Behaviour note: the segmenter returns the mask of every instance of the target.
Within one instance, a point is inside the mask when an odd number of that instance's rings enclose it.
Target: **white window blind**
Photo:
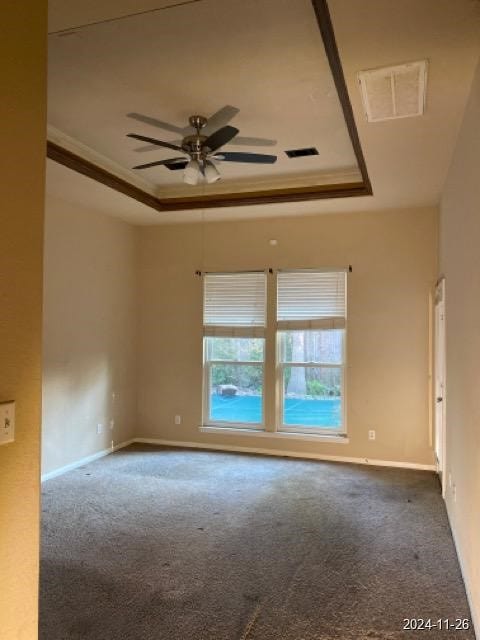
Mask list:
[[[266,322],[266,278],[263,272],[208,274],[204,275],[204,335],[211,336],[263,336]]]
[[[307,328],[328,329],[337,329],[345,327],[346,308],[346,271],[293,271],[291,272],[279,272],[277,279],[277,328],[282,329],[303,329]]]

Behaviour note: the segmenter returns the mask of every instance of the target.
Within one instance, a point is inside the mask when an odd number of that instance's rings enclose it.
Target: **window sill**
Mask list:
[[[229,435],[241,435],[254,437],[280,439],[288,439],[314,441],[320,441],[324,443],[348,444],[349,440],[347,436],[336,434],[332,435],[321,433],[280,432],[272,432],[247,428],[224,427],[210,426],[200,426],[200,432],[205,433],[211,433]]]

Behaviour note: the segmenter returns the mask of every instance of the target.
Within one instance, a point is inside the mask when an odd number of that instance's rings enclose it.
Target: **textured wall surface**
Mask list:
[[[139,335],[138,436],[176,441],[264,448],[286,451],[378,459],[432,465],[433,459],[430,445],[428,393],[429,295],[436,279],[437,212],[434,208],[368,214],[342,214],[297,218],[141,228],[140,234],[139,277]],[[353,264],[353,271],[348,278],[347,396],[347,427],[350,444],[332,444],[253,436],[200,433],[202,369],[202,281],[194,275],[196,269],[212,271],[276,268],[344,267]],[[266,368],[266,393],[274,393],[274,370]],[[376,441],[368,441],[368,429],[376,429]],[[182,414],[182,425],[174,425],[174,414]],[[277,247],[269,244],[270,238],[278,239]],[[274,420],[270,410],[266,421]]]
[[[447,333],[446,376],[447,472],[456,488],[456,500],[450,486],[447,487],[446,500],[451,523],[456,539],[472,609],[477,625],[477,634],[480,634],[480,414],[480,397],[478,389],[480,354],[480,334],[479,329],[480,299],[478,293],[480,289],[480,132],[478,124],[480,113],[480,66],[476,75],[441,203],[440,232],[440,272],[446,277],[446,329]]]
[[[0,640],[34,640],[37,636],[37,619],[39,527],[39,478],[41,394],[42,272],[46,103],[46,2],[36,1],[3,3],[0,31],[0,58],[2,62],[2,78],[0,108],[2,151],[0,159],[0,346],[0,401],[16,400],[16,435],[14,443],[0,446],[0,566],[1,588],[0,613]]]
[[[47,473],[131,439],[135,427],[136,355],[135,333],[136,329],[136,230],[125,222],[87,210],[52,197],[47,197],[45,226],[43,412],[42,473]],[[97,426],[102,424],[101,433],[97,433]]]

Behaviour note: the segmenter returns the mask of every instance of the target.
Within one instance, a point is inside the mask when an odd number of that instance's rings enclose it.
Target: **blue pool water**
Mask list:
[[[323,399],[306,399],[286,398],[284,412],[284,423],[288,425],[299,425],[327,427],[337,427],[341,425],[341,398]],[[210,418],[215,421],[239,422],[244,423],[262,423],[262,404],[260,396],[223,396],[212,393],[210,405]]]

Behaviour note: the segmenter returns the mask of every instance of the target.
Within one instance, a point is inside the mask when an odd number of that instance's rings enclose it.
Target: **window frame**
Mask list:
[[[265,324],[263,328],[255,327],[234,327],[231,332],[205,333],[203,337],[202,394],[202,423],[200,429],[244,433],[258,434],[266,436],[316,437],[348,442],[347,425],[347,350],[348,328],[347,319],[348,285],[348,268],[340,267],[325,268],[268,270],[208,273],[203,275],[239,275],[247,273],[265,273]],[[343,326],[305,326],[305,321],[288,321],[288,327],[278,322],[278,276],[279,272],[288,273],[323,273],[332,272],[345,274],[344,302],[344,316],[332,317],[332,322],[343,320]],[[297,424],[293,425],[284,423],[284,404],[285,400],[284,371],[286,366],[293,367],[334,368],[340,370],[341,384],[341,425],[337,427],[313,426]],[[212,367],[217,364],[224,364],[244,366],[261,366],[262,374],[262,396],[261,403],[262,421],[257,423],[235,421],[215,420],[210,418],[211,404],[210,394],[212,374]],[[281,334],[291,331],[329,330],[336,329],[342,330],[342,363],[310,362],[283,362],[281,352]],[[208,359],[207,339],[216,337],[229,338],[263,338],[263,360],[244,360]],[[266,389],[266,377],[271,377],[273,388]],[[268,283],[271,276],[275,279],[272,288]],[[203,304],[206,289],[203,287]],[[272,422],[267,423],[267,415]],[[330,322],[328,317],[325,324]]]
[[[276,431],[279,433],[287,433],[312,434],[328,436],[346,436],[347,432],[346,425],[346,378],[345,374],[346,364],[346,326],[342,329],[343,333],[342,342],[342,363],[310,362],[295,362],[297,361],[285,362],[282,359],[282,333],[287,333],[290,331],[311,331],[308,329],[277,329],[276,334],[276,388],[277,392],[276,425]],[[285,393],[284,372],[286,367],[321,368],[329,368],[340,369],[341,375],[341,423],[340,427],[328,426],[314,426],[298,424],[286,424],[284,420]]]
[[[205,334],[205,320],[204,322],[202,382],[202,426],[229,429],[236,429],[248,431],[266,431],[265,379],[266,359],[266,337],[268,298],[268,291],[267,270],[242,270],[234,272],[225,271],[202,274],[206,276],[240,276],[248,274],[263,274],[264,280],[264,297],[263,304],[264,326],[255,325],[249,326],[220,326],[218,330]],[[212,367],[216,364],[223,364],[245,366],[261,366],[262,378],[261,411],[262,422],[221,421],[210,418],[211,406],[211,377]],[[210,359],[208,351],[208,340],[215,337],[226,339],[263,339],[263,360],[244,360]],[[205,280],[202,287],[203,293],[202,305],[205,310]]]
[[[207,427],[212,427],[237,428],[257,431],[260,430],[265,430],[265,394],[264,390],[265,386],[265,344],[264,342],[263,361],[249,361],[227,360],[216,359],[214,360],[208,360],[206,355],[208,350],[207,343],[209,336],[204,336],[204,343],[203,385],[204,392],[203,396],[203,425]],[[210,401],[211,373],[212,365],[223,364],[245,366],[257,366],[261,367],[262,373],[262,399],[261,403],[262,415],[262,420],[261,422],[219,421],[210,418],[210,412],[211,406]]]

